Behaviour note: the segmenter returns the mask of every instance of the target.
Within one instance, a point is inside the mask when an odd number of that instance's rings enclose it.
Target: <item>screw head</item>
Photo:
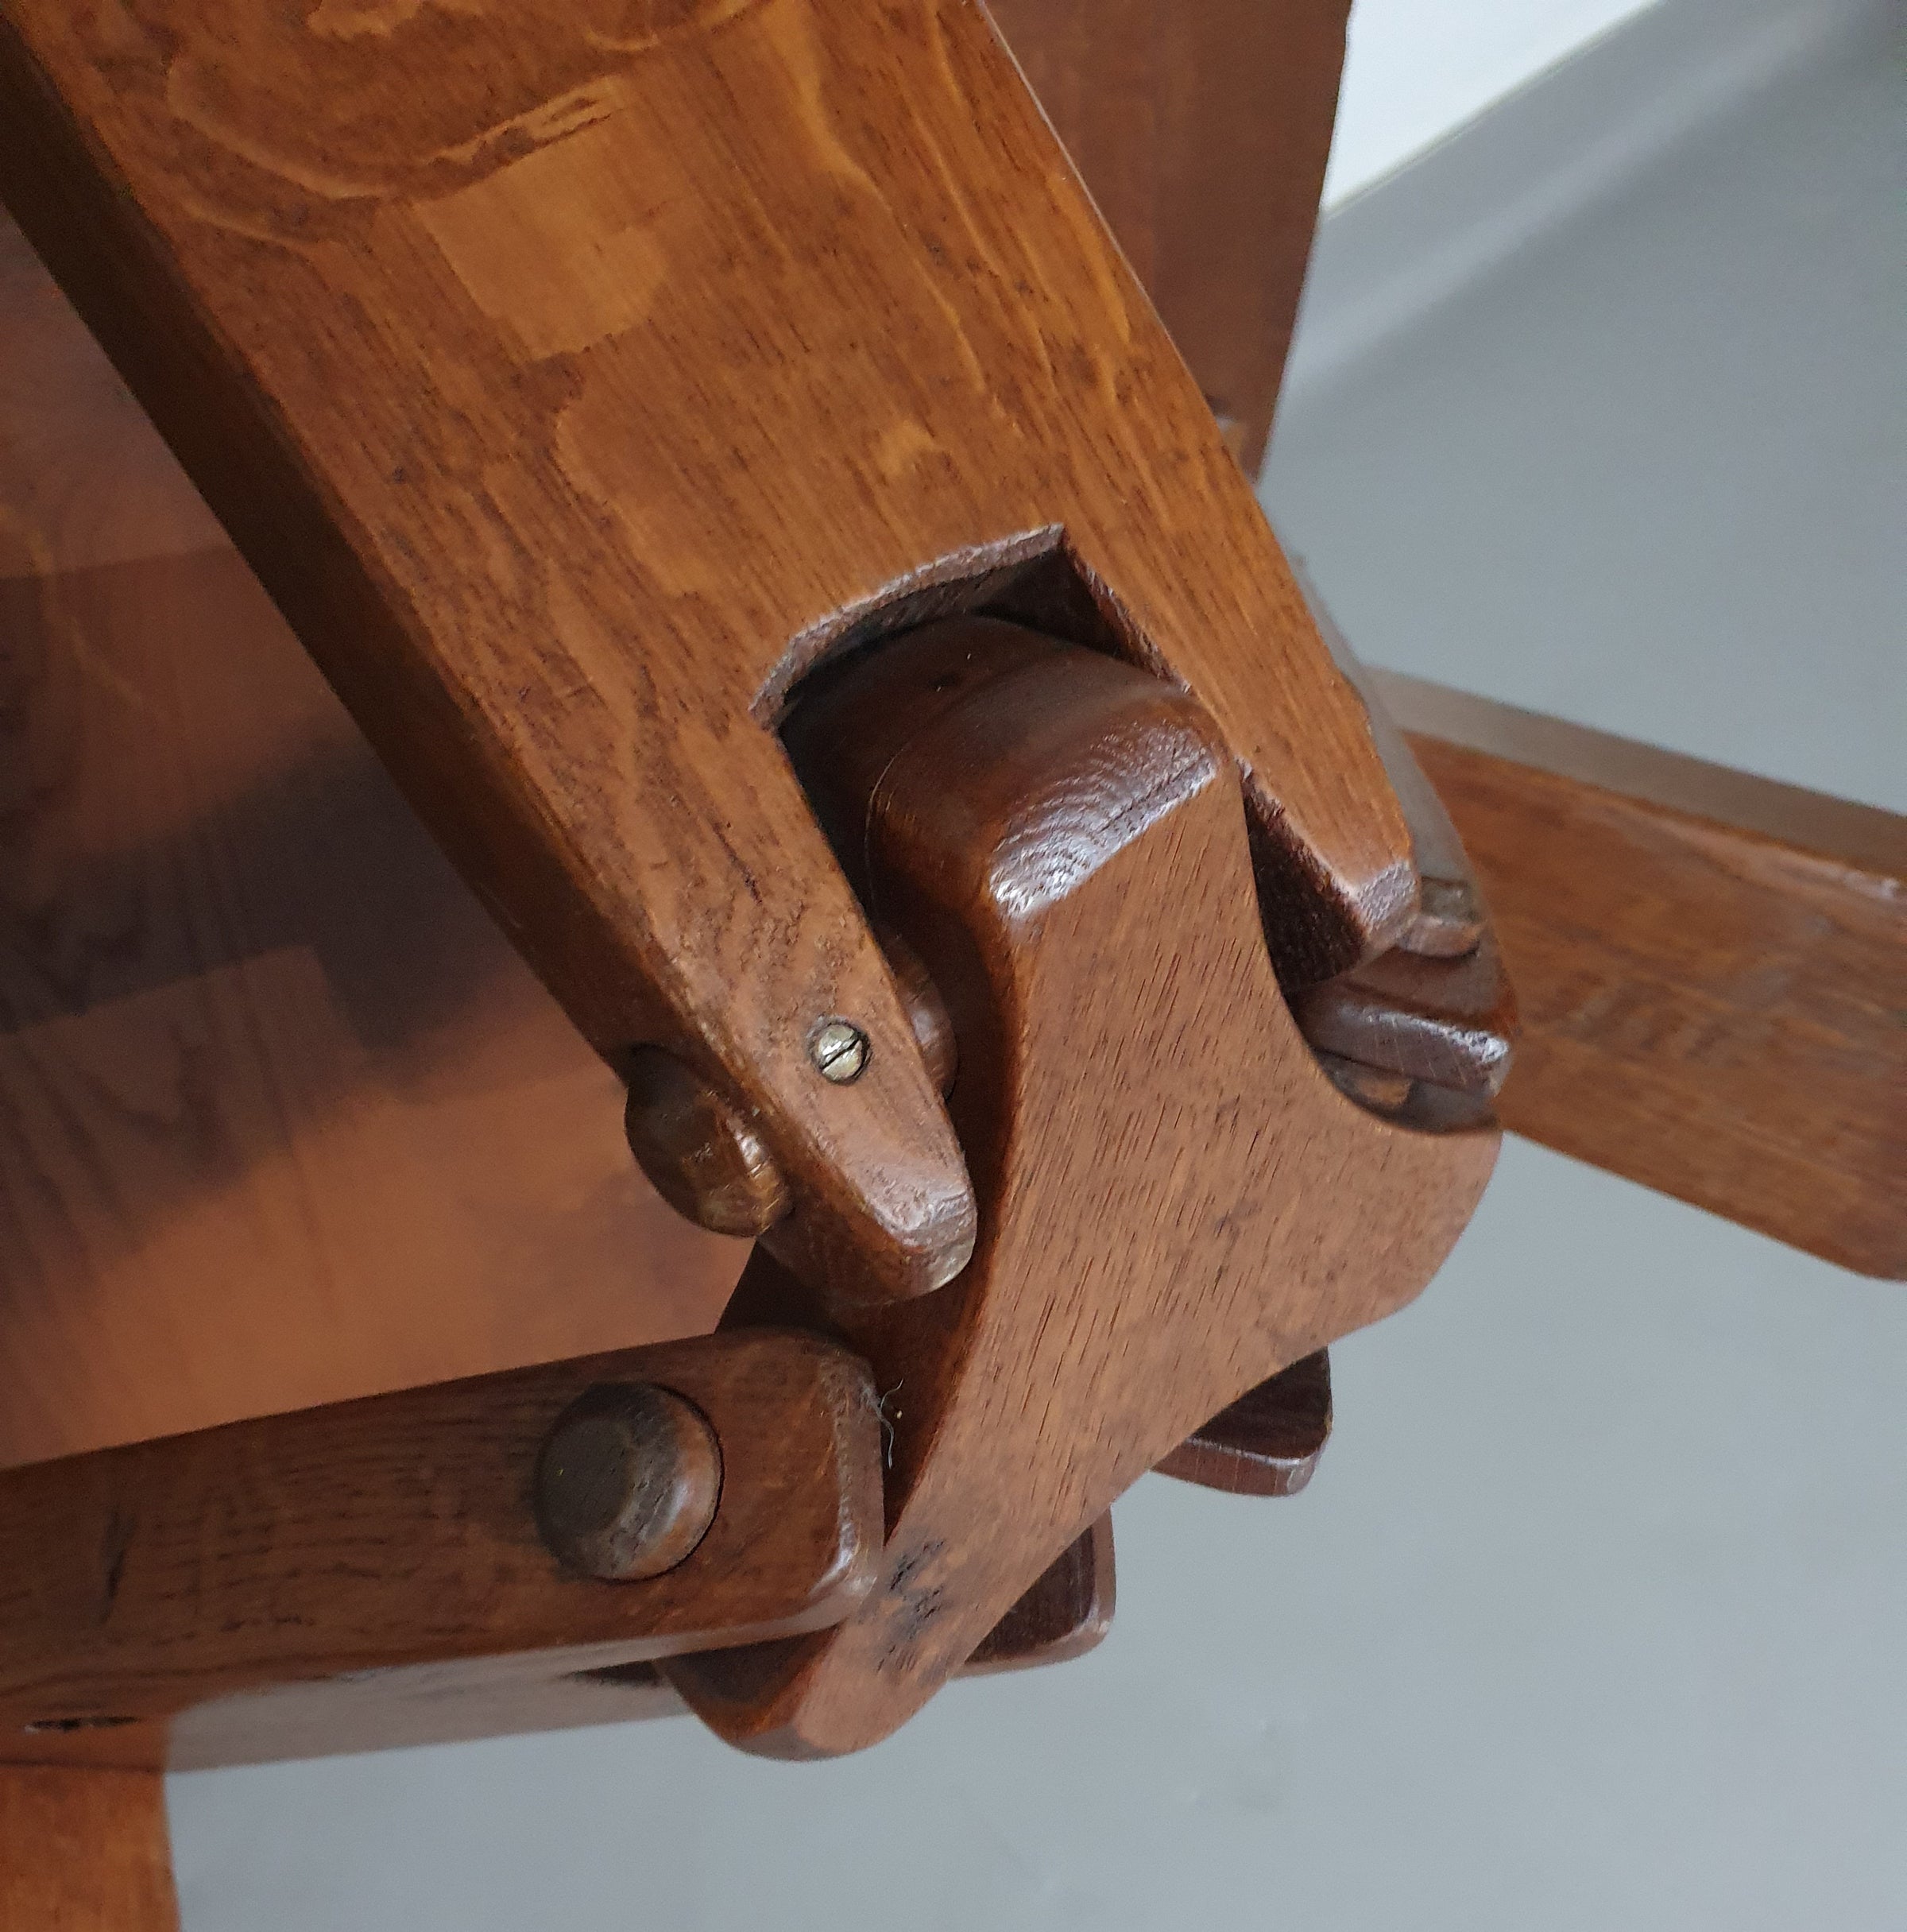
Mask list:
[[[837,1017],[824,1022],[815,1031],[810,1041],[810,1059],[823,1078],[835,1084],[848,1084],[860,1077],[868,1064],[871,1049],[866,1035],[849,1022]]]

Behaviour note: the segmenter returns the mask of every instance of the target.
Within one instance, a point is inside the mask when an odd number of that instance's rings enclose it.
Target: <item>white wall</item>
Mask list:
[[[1351,14],[1348,59],[1325,198],[1327,207],[1336,204],[1379,180],[1488,106],[1655,0],[1354,0]]]

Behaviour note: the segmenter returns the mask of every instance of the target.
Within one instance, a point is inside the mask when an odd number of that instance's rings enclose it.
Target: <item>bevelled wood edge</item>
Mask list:
[[[1886,883],[1907,878],[1907,817],[1521,708],[1394,671],[1371,668],[1369,676],[1421,757],[1448,744],[1770,841]],[[1445,806],[1455,815],[1461,807],[1442,792]]]
[[[1226,1493],[1273,1497],[1295,1495],[1310,1482],[1333,1426],[1329,1353],[1320,1349],[1255,1387],[1196,1431],[1156,1466],[1159,1473]]]
[[[1097,1648],[1110,1630],[1116,1605],[1116,1565],[1112,1517],[1103,1516],[1061,1555],[1001,1619],[961,1667],[961,1676],[984,1675],[1070,1661]]]

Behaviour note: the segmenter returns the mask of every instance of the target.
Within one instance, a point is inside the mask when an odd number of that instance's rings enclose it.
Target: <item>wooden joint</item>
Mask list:
[[[872,1371],[892,1430],[886,1545],[876,1587],[841,1624],[798,1644],[671,1659],[663,1671],[693,1707],[731,1740],[773,1755],[825,1755],[865,1746],[891,1731],[965,1663],[1013,1603],[1132,1481],[1257,1383],[1415,1295],[1466,1221],[1495,1157],[1487,1126],[1437,1133],[1380,1117],[1341,1095],[1299,1035],[1278,987],[1259,923],[1236,763],[1194,701],[1134,668],[1000,621],[971,618],[933,625],[867,656],[796,709],[785,729],[791,752],[862,903],[912,944],[947,1004],[961,1058],[949,1105],[980,1202],[979,1241],[970,1268],[937,1297],[835,1313]],[[734,1318],[800,1318],[813,1297],[760,1249],[738,1289]]]
[[[543,1678],[711,1645],[795,1636],[845,1615],[872,1586],[881,1539],[880,1430],[866,1365],[814,1334],[757,1330],[721,1334],[353,1402],[0,1473],[0,1760],[165,1763],[168,1732],[213,1705],[293,1686],[478,1659],[506,1659]],[[589,1460],[564,1471],[566,1449]]]

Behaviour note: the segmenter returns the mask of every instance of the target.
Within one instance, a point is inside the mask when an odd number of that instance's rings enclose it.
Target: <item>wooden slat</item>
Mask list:
[[[1858,1271],[1894,1280],[1907,1276],[1907,819],[1398,676],[1379,673],[1381,690],[1452,814],[1478,871],[1518,995],[1523,1029],[1499,1111],[1511,1129]]]
[[[48,1762],[137,1744],[161,1752],[168,1721],[217,1701],[290,1684],[482,1660],[474,1679],[487,1686],[536,1668],[550,1677],[726,1642],[765,1641],[814,1630],[847,1613],[872,1584],[882,1534],[880,1432],[865,1364],[818,1337],[752,1330],[400,1393],[0,1473],[0,1758]],[[706,1418],[721,1448],[720,1501],[704,1535],[675,1567],[640,1582],[607,1582],[562,1566],[540,1538],[532,1500],[539,1453],[557,1416],[593,1384],[651,1381],[678,1393]]]
[[[1070,1661],[1095,1649],[1109,1632],[1116,1607],[1116,1564],[1112,1517],[1101,1516],[1054,1561],[983,1640],[962,1667],[961,1675],[987,1675]]]
[[[179,1921],[171,1869],[162,1779],[153,1773],[119,1770],[81,1770],[0,1764],[0,1926],[10,1932],[178,1932]]]
[[[1202,1427],[1158,1465],[1159,1473],[1232,1493],[1278,1497],[1295,1495],[1309,1484],[1330,1436],[1333,1414],[1329,1353],[1322,1350],[1305,1357],[1247,1392]]]
[[[654,1664],[642,1662],[555,1671],[547,1658],[505,1658],[385,1671],[218,1699],[182,1714],[164,1729],[164,1761],[176,1771],[280,1760],[681,1716],[688,1709]],[[1114,1612],[1115,1583],[1112,1524],[1104,1517],[1054,1563],[981,1644],[961,1675],[988,1675],[1067,1661],[1087,1653],[1105,1637]],[[97,1761],[141,1762],[161,1745],[149,1726],[134,1725],[73,1740],[75,1754]]]

